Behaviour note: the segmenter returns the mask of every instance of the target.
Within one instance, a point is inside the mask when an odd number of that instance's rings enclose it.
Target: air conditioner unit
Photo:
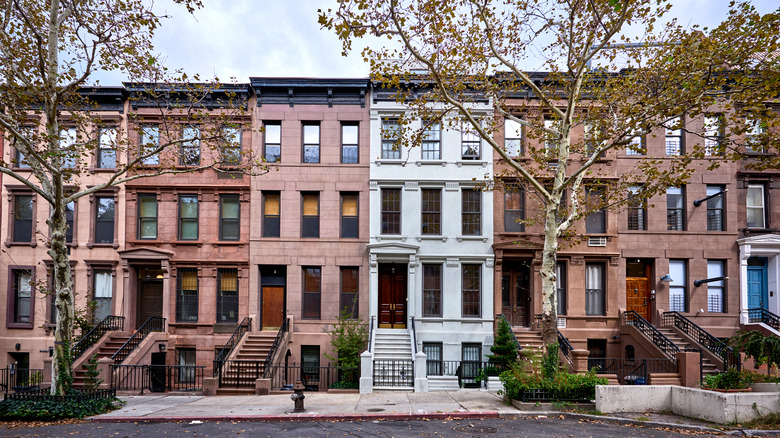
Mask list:
[[[567,323],[566,318],[557,317],[557,328],[562,329],[562,328],[565,329]]]
[[[607,238],[605,237],[589,237],[588,240],[588,246],[591,247],[606,247],[607,242]]]

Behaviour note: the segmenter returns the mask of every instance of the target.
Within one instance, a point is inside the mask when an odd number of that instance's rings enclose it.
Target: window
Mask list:
[[[504,138],[505,136],[504,144],[505,150],[508,156],[513,157],[519,157],[523,155],[523,131],[522,126],[520,123],[510,119],[504,119]]]
[[[461,144],[462,154],[462,160],[479,160],[481,156],[481,139],[479,134],[469,129],[471,127],[464,127],[462,130]]]
[[[265,122],[264,125],[265,130],[264,133],[264,153],[263,155],[266,162],[279,162],[281,158],[281,123],[277,122]]]
[[[504,231],[509,232],[524,232],[525,230],[523,220],[525,219],[524,214],[524,191],[518,186],[507,185],[505,188],[504,197]]]
[[[628,221],[627,226],[628,230],[647,230],[647,219],[646,200],[642,194],[642,186],[631,186],[628,190],[627,217]]]
[[[586,263],[586,315],[605,315],[605,298],[604,275],[604,265],[600,263]]]
[[[178,232],[179,236],[179,240],[197,240],[199,236],[199,204],[197,195],[181,195],[179,198],[179,228]]]
[[[157,196],[153,194],[138,194],[138,239],[157,239],[157,217],[158,213],[157,208]]]
[[[748,185],[746,198],[747,208],[747,228],[766,228],[766,216],[764,204],[764,186],[751,184],[752,185]]]
[[[340,307],[341,311],[347,311],[352,319],[357,319],[359,315],[358,288],[358,275],[359,269],[356,267],[341,267],[340,271],[341,277],[341,284]]]
[[[709,115],[704,117],[704,152],[706,156],[720,155],[724,152],[725,126],[723,115]]]
[[[746,153],[761,153],[765,152],[765,148],[762,137],[767,131],[767,124],[766,122],[756,118],[746,118],[747,131],[745,135],[746,145]]]
[[[99,244],[114,244],[115,202],[113,196],[105,197],[99,196],[95,198],[96,210],[94,243]]]
[[[222,127],[222,141],[220,145],[220,154],[222,162],[221,164],[225,166],[239,166],[242,161],[242,153],[241,130],[239,127]]]
[[[263,192],[263,226],[262,233],[263,237],[280,237],[280,192]]]
[[[548,154],[552,154],[554,152],[558,150],[559,144],[559,138],[560,134],[558,132],[560,129],[560,124],[557,120],[545,119],[544,122],[544,126],[546,130],[552,130],[557,133],[553,133],[545,131],[544,136],[545,148]]]
[[[560,262],[556,264],[556,315],[566,315],[566,283],[566,267],[564,263]]]
[[[97,155],[97,168],[108,169],[112,169],[116,167],[117,145],[117,129],[112,127],[107,128],[100,128],[99,133],[99,141]]]
[[[669,306],[669,311],[686,312],[686,291],[687,277],[686,260],[669,260],[669,274],[673,280],[669,284],[669,297],[670,301]]]
[[[584,125],[585,143],[586,148],[584,155],[589,157],[595,153],[600,146],[600,142],[601,132],[599,126],[592,122],[588,122]]]
[[[464,189],[462,192],[462,231],[463,235],[481,235],[481,192],[477,189]]]
[[[320,163],[320,124],[315,124],[305,123],[303,126],[303,163]]]
[[[426,371],[428,376],[438,376],[442,375],[442,350],[443,348],[442,343],[430,343],[424,342],[422,351],[426,355],[427,363],[427,367]]]
[[[217,323],[234,323],[238,322],[238,312],[239,308],[238,297],[238,270],[234,268],[219,268],[217,281],[218,285],[217,294]]]
[[[421,218],[422,229],[421,231],[423,235],[441,235],[441,189],[423,189],[421,192],[422,199]]]
[[[28,243],[32,241],[33,237],[33,217],[34,207],[33,196],[29,195],[15,195],[14,200],[13,229],[13,242],[20,242]]]
[[[197,268],[177,268],[178,282],[176,309],[176,318],[177,322],[198,322],[198,272]]]
[[[684,231],[684,218],[685,214],[684,207],[684,203],[683,188],[679,187],[672,187],[667,189],[667,230],[680,231]]]
[[[400,145],[395,143],[399,140],[400,132],[400,125],[398,119],[382,119],[382,132],[381,159],[401,159]]]
[[[724,310],[724,281],[720,280],[707,283],[708,303],[708,312],[715,313],[722,313]],[[724,261],[720,260],[707,260],[707,279],[711,278],[724,277],[725,273],[724,265]]]
[[[475,264],[464,264],[462,267],[462,316],[467,317],[477,317],[481,316],[481,311],[480,307],[481,301],[481,265]]]
[[[66,232],[66,243],[73,243],[74,235],[74,226],[75,202],[73,201],[65,204],[65,217],[68,228]]]
[[[240,206],[239,195],[220,195],[220,240],[227,241],[238,241],[240,237]]]
[[[381,234],[401,234],[401,189],[382,189],[381,194]]]
[[[306,319],[319,319],[321,314],[321,267],[302,267],[303,273],[303,313],[302,317]]]
[[[155,125],[142,125],[140,131],[139,153],[141,165],[160,165],[160,158],[158,150],[159,148],[159,126]]]
[[[178,372],[178,379],[179,383],[195,383],[196,350],[195,348],[176,348],[177,356],[177,364],[179,365]]]
[[[79,152],[75,145],[78,141],[78,136],[76,128],[68,128],[66,129],[60,130],[59,137],[60,135],[59,143],[62,167],[65,168],[75,168]]]
[[[423,264],[423,316],[428,317],[442,317],[441,301],[442,289],[442,264]]]
[[[182,129],[181,142],[179,147],[180,151],[179,164],[186,166],[196,166],[200,165],[201,158],[200,143],[200,128],[193,126],[187,126]]]
[[[307,386],[307,390],[316,389],[319,383],[320,351],[320,346],[316,345],[302,345],[301,348],[301,381]]]
[[[646,151],[645,142],[644,136],[637,133],[638,132],[633,132],[628,135],[630,135],[630,139],[626,149],[626,154],[632,156],[640,156],[645,155]]]
[[[7,326],[11,327],[32,328],[34,312],[34,291],[32,279],[32,270],[22,269],[13,269],[11,272],[13,289],[9,295],[9,312],[7,312],[9,319]]]
[[[707,200],[707,231],[725,231],[723,210],[725,193],[722,186],[708,185],[706,187],[706,193],[707,197],[713,196]]]
[[[681,118],[677,117],[671,119],[665,123],[666,128],[665,133],[665,151],[667,156],[679,156],[683,151],[682,123]]]
[[[437,122],[429,120],[423,122],[424,128],[422,142],[422,160],[441,160],[441,125]]]
[[[359,238],[358,199],[358,194],[351,192],[341,193],[341,238]]]
[[[302,195],[302,213],[301,238],[319,238],[319,193],[314,192],[304,193]]]
[[[14,147],[14,161],[12,164],[14,167],[26,169],[30,168],[30,167],[19,147]],[[35,128],[28,126],[24,126],[19,128],[19,134],[31,142],[34,142],[34,136]],[[22,143],[20,139],[14,138],[11,140],[16,144]]]
[[[97,269],[93,271],[93,297],[95,304],[94,317],[96,322],[102,321],[104,319],[112,313],[113,281],[112,270]]]
[[[591,211],[586,218],[586,234],[601,234],[606,233],[606,212],[604,206],[604,188],[587,188],[587,195],[589,199],[589,207]]]
[[[341,124],[342,146],[341,162],[345,164],[354,164],[359,162],[359,126],[355,124]]]

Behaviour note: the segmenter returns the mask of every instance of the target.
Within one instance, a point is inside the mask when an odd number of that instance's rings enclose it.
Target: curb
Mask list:
[[[181,416],[167,417],[96,417],[88,418],[87,421],[95,423],[127,423],[146,422],[150,423],[173,422],[184,422],[199,421],[206,422],[229,421],[252,422],[280,422],[303,421],[375,421],[445,419],[490,419],[505,418],[496,411],[477,411],[475,412],[425,413],[414,414],[410,413],[366,414],[328,414],[324,415],[314,414],[252,416],[248,415],[207,416],[203,417],[187,417]]]

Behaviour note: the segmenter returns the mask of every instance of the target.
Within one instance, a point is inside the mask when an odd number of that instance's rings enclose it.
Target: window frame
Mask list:
[[[237,268],[231,268],[221,267],[217,269],[217,278],[216,311],[215,319],[217,324],[234,324],[238,322],[240,309],[239,301],[240,289],[240,270]],[[223,278],[227,273],[235,274],[235,291],[226,291],[223,287]],[[236,315],[232,318],[226,315],[226,311],[228,312],[233,309]],[[235,296],[225,295],[226,292],[235,292]]]
[[[321,162],[321,127],[320,122],[306,121],[302,123],[302,128],[301,133],[302,137],[302,151],[301,162],[308,164],[317,164]],[[313,143],[307,140],[307,130],[316,128],[317,142]],[[316,159],[311,156],[307,159],[307,152],[316,152]]]
[[[726,195],[724,186],[720,185],[705,185],[705,195],[708,197],[716,194],[718,195],[711,198],[706,201],[706,213],[707,231],[726,231],[725,215]],[[717,218],[717,226],[712,222]],[[716,206],[719,202],[720,207]]]
[[[144,123],[139,126],[139,145],[138,143],[139,164],[143,166],[147,166],[151,167],[160,165],[160,153],[159,151],[144,158],[140,158],[145,154],[147,150],[152,150],[160,148],[160,129],[159,124],[151,123]]]
[[[262,238],[280,238],[281,212],[281,191],[262,191]],[[276,214],[269,214],[268,211],[269,207],[273,207],[273,202],[269,202],[272,198],[276,198]]]
[[[524,154],[524,128],[522,124],[513,120],[508,118],[504,118],[504,149],[507,155],[513,158],[522,157]]]
[[[6,327],[10,329],[34,329],[35,320],[35,304],[36,300],[35,281],[35,266],[30,266],[10,265],[8,268],[7,296],[6,317]],[[28,322],[16,322],[17,318],[23,316],[18,314],[19,300],[17,287],[18,283],[17,274],[25,272],[30,276],[30,297],[24,297],[29,299],[29,306],[27,318]]]
[[[359,192],[340,192],[340,238],[359,238]],[[349,215],[345,214],[345,202],[346,198],[354,198],[355,204],[355,215]]]
[[[157,240],[158,238],[159,202],[155,193],[137,193],[136,195],[137,203],[136,201],[137,207],[136,209],[137,213],[137,240]],[[144,204],[142,199],[154,199],[154,216],[144,216],[142,212]],[[154,225],[154,236],[144,236],[143,231],[145,224]]]
[[[420,190],[421,196],[421,234],[438,236],[442,235],[442,190],[439,188],[424,188]],[[437,199],[426,199],[427,196],[432,196]]]
[[[428,120],[423,122],[423,127],[421,142],[421,160],[426,161],[440,161],[442,158],[441,144],[442,134],[441,123],[437,121]]]
[[[746,130],[745,133],[745,152],[748,154],[761,154],[766,152],[766,146],[760,142],[761,137],[767,132],[767,124],[759,118],[754,117],[745,117]]]
[[[300,196],[301,202],[301,238],[320,238],[320,220],[321,216],[320,193],[321,192],[303,191]],[[306,199],[309,197],[314,197],[316,202],[316,214],[306,214]]]
[[[628,188],[629,196],[627,204],[627,221],[626,226],[628,231],[647,231],[647,213],[646,198],[640,196],[642,189],[642,185],[633,185]],[[636,218],[634,222],[632,222],[632,217]]]
[[[525,233],[525,223],[521,222],[525,220],[525,191],[522,187],[509,185],[504,188],[504,232],[509,233]],[[518,209],[509,208],[510,205],[516,203],[513,201],[517,201]],[[515,196],[517,200],[512,200]]]
[[[422,352],[426,354],[426,376],[439,376],[443,375],[443,342],[423,342],[422,347]]]
[[[243,154],[243,134],[241,126],[222,126],[220,129],[219,156],[221,161],[219,167],[226,168],[235,168],[241,166],[243,161],[242,152]]]
[[[674,117],[670,119],[664,124],[665,134],[665,156],[679,156],[685,153],[685,137],[684,132],[685,122],[684,117],[680,116],[681,117]],[[679,124],[681,126],[676,129],[670,129],[669,127],[675,126]],[[677,140],[675,145],[673,140]]]
[[[360,285],[359,266],[341,266],[339,270],[340,272],[340,280],[339,315],[346,311],[350,312],[350,319],[358,319],[360,314],[359,309],[359,287]],[[348,289],[351,285],[352,281],[344,281],[349,278],[345,274],[351,273],[354,277],[354,289]]]
[[[682,313],[687,313],[688,309],[688,260],[682,259],[669,259],[669,274],[672,278],[672,281],[668,283],[669,295],[669,311],[676,311]],[[682,307],[676,307],[673,301],[673,296],[682,296]],[[672,266],[680,266],[679,272],[683,275],[677,275],[678,268]]]
[[[88,273],[91,278],[89,280],[91,287],[90,295],[92,300],[96,303],[94,311],[93,317],[96,322],[100,322],[104,317],[112,314],[116,287],[116,274],[113,266],[106,266],[90,265]],[[110,280],[109,284],[110,288],[110,295],[107,300],[109,305],[105,316],[102,318],[98,318],[98,311],[106,305],[101,306],[97,304],[101,301],[107,298],[105,297],[97,297],[97,290],[98,292],[97,282],[98,274],[104,274],[106,273],[110,276]]]
[[[463,188],[461,191],[461,215],[462,223],[461,232],[463,236],[482,236],[482,191],[476,188]],[[470,197],[474,197],[471,199],[466,199]]]
[[[402,230],[402,193],[401,188],[391,187],[381,188],[380,199],[380,234],[387,235],[400,235]],[[389,199],[385,197],[391,194],[397,194],[396,199]],[[393,207],[397,207],[397,209],[390,210]]]
[[[96,169],[100,169],[104,170],[115,169],[118,161],[117,147],[118,127],[114,126],[98,127],[97,137],[97,146],[96,161],[95,165]],[[113,156],[113,166],[107,166],[105,162],[104,162],[106,151],[110,151]],[[112,138],[110,142],[104,142],[105,135],[110,132],[113,132]]]
[[[602,208],[592,210],[585,218],[586,232],[587,235],[602,234],[606,234],[608,229],[606,208],[602,206]],[[591,186],[586,188],[586,196],[590,199],[597,197],[599,198],[598,202],[602,204],[603,197],[605,196],[606,188],[602,187],[595,187]]]
[[[182,127],[179,148],[179,166],[199,166],[201,163],[201,131],[199,127],[195,125],[187,125]],[[197,160],[188,161],[188,158],[194,158],[195,156]],[[193,134],[189,140],[186,138],[189,138],[191,133]],[[196,150],[196,154],[192,152]]]
[[[400,138],[401,128],[398,118],[381,118],[380,141],[381,147],[380,156],[382,160],[401,160],[401,144],[396,144]]]
[[[322,266],[301,266],[302,274],[302,296],[301,319],[316,320],[321,319],[322,305]],[[311,278],[316,284],[307,282],[307,278]],[[316,276],[309,275],[309,271]],[[316,308],[316,312],[312,311]],[[316,288],[311,287],[316,285]]]
[[[183,241],[195,241],[199,240],[199,212],[200,202],[198,194],[179,194],[178,199],[178,240]],[[185,198],[194,199],[195,209],[195,217],[185,217],[183,214],[185,204],[183,201]],[[195,237],[190,237],[188,238],[184,236],[184,227],[185,223],[194,224],[195,228]]]
[[[422,282],[422,317],[443,317],[442,306],[443,274],[443,268],[441,263],[423,263]]]
[[[726,282],[723,280],[706,283],[707,289],[707,313],[726,313]],[[707,278],[725,277],[726,272],[727,261],[720,259],[707,259]],[[718,265],[718,269],[713,269],[711,268]],[[720,310],[714,310],[717,306]]]
[[[606,267],[604,262],[585,262],[585,310],[587,316],[606,316],[606,300],[607,296],[606,273]],[[598,284],[595,283],[595,279],[591,277],[593,269],[587,269],[590,268],[598,268]],[[589,287],[587,286],[601,286],[599,288]]]
[[[668,187],[666,193],[666,199],[667,207],[666,211],[667,215],[667,231],[686,231],[686,215],[685,186],[681,186],[679,187]],[[669,196],[679,196],[679,201],[675,203],[678,206],[670,206],[673,199]],[[671,222],[674,217],[679,217],[675,224]],[[679,194],[669,192],[679,190]]]
[[[746,204],[746,228],[751,229],[765,229],[769,226],[766,208],[767,201],[766,196],[766,185],[762,184],[752,184],[748,183],[746,190],[746,196],[745,200]],[[757,198],[761,200],[761,206],[750,205],[751,201],[751,190],[760,189],[760,196]],[[751,210],[755,211],[760,210],[761,225],[754,224],[753,226],[749,221],[751,215],[750,213]]]
[[[91,196],[90,200],[92,204],[92,228],[90,235],[90,241],[89,246],[117,246],[117,214],[116,210],[117,202],[117,192],[108,192],[110,193],[103,192],[97,193]],[[111,242],[99,242],[98,233],[102,227],[98,227],[102,223],[109,223],[105,220],[101,221],[99,216],[101,200],[110,199],[113,206],[113,216],[110,222],[111,224]]]
[[[564,317],[567,313],[567,268],[566,263],[562,261],[558,261],[556,264],[556,314]]]
[[[15,162],[11,163],[12,168],[17,169],[23,170],[30,169],[29,163],[24,163],[25,160],[24,155],[20,149],[16,147],[16,143],[18,142],[18,138],[13,137],[9,140],[13,146],[13,156]],[[37,129],[33,126],[26,125],[19,128],[19,133],[23,136],[28,138],[32,143],[34,140],[34,135],[36,130]],[[32,146],[34,147],[34,143]]]
[[[197,323],[199,319],[199,287],[200,273],[198,267],[176,267],[176,323]],[[184,289],[184,274],[191,273],[195,275],[195,289]]]
[[[274,163],[281,162],[282,148],[282,125],[281,121],[264,121],[263,124],[264,129],[263,134],[263,159],[269,163]],[[275,131],[278,127],[278,142],[273,142],[269,141],[269,127],[273,126]],[[269,152],[269,146],[278,149],[278,153],[272,156]],[[273,158],[275,159],[268,159]]]
[[[626,152],[625,152],[627,156],[645,156],[647,149],[646,143],[646,139],[645,135],[641,135],[634,132],[627,134],[630,135],[629,141],[626,147]]]
[[[474,132],[464,125],[461,130],[461,160],[466,161],[480,161],[482,156],[482,139],[480,135]]]
[[[241,240],[241,207],[242,209],[241,196],[238,194],[219,194],[219,240],[226,242],[236,242]],[[237,217],[225,217],[224,212],[224,205],[226,200],[235,200],[237,207]],[[236,238],[226,238],[225,235],[226,226],[235,224],[236,234]]]
[[[703,119],[704,152],[705,156],[718,156],[724,154],[725,130],[725,119],[723,114],[706,114]]]
[[[9,211],[10,217],[9,225],[11,225],[8,243],[13,244],[34,245],[35,241],[37,196],[33,192],[23,191],[14,191],[12,194],[12,207]],[[21,218],[19,212],[20,198],[29,198],[30,212],[30,217]],[[19,225],[29,224],[29,236],[22,236],[21,233],[27,234],[25,229],[21,229]]]
[[[360,142],[360,127],[359,123],[353,122],[354,123],[342,122],[341,125],[341,164],[359,164],[360,160],[359,155],[360,150],[359,146]],[[347,142],[347,136],[345,132],[347,128],[355,128],[355,143]],[[345,159],[348,157],[347,151],[354,149],[354,160]]]
[[[78,141],[79,134],[77,128],[72,126],[65,126],[60,128],[59,133],[59,143],[58,141],[59,152],[62,153],[60,161],[62,169],[75,169],[79,161],[77,150],[74,146]]]
[[[466,318],[480,318],[482,309],[481,303],[482,295],[482,265],[474,263],[463,263],[461,266],[461,317]],[[467,280],[476,283],[476,289],[472,288],[467,288]],[[475,275],[469,275],[471,269]],[[473,312],[471,308],[476,308]]]
[[[197,364],[197,349],[193,347],[176,347],[176,358],[178,383],[195,383],[196,376],[195,367]]]

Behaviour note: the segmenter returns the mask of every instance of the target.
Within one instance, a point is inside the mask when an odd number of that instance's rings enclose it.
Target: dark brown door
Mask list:
[[[284,286],[263,286],[262,291],[262,330],[278,330],[282,325],[284,318]]]
[[[634,311],[647,320],[649,320],[649,282],[648,278],[638,278],[626,278],[626,303],[628,311]]]
[[[163,285],[162,281],[140,281],[139,307],[137,325],[139,328],[149,317],[162,317],[163,299]]]
[[[529,326],[530,290],[530,268],[524,264],[513,264],[504,264],[502,280],[502,312],[513,326],[518,326],[525,327]]]
[[[379,269],[379,328],[406,328],[406,304],[407,292],[406,288],[407,276],[407,266],[399,264],[380,264]]]

